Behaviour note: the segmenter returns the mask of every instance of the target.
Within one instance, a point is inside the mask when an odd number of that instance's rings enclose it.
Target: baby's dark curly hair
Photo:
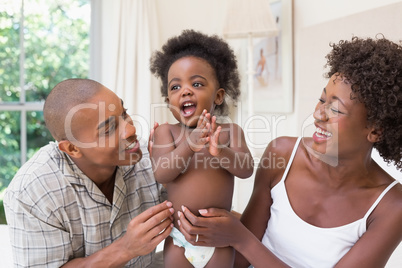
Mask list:
[[[325,67],[329,67],[329,72],[325,75],[328,79],[333,75],[342,75],[351,85],[354,98],[355,97],[364,104],[367,110],[367,116],[368,124],[379,130],[381,134],[380,140],[373,145],[388,164],[393,162],[398,169],[402,169],[402,46],[386,39],[381,35],[374,39],[370,38],[365,39],[357,37],[353,37],[350,41],[341,40],[338,44],[331,43],[332,51],[326,56],[327,60]]]
[[[169,39],[163,47],[161,51],[154,52],[150,61],[150,70],[156,77],[160,78],[162,83],[161,88],[162,96],[166,98],[168,94],[167,82],[167,77],[170,66],[177,60],[183,57],[190,56],[194,56],[206,60],[215,71],[220,88],[225,89],[225,95],[229,96],[235,103],[240,95],[240,81],[236,58],[233,51],[229,46],[226,41],[216,35],[209,36],[200,32],[192,30],[184,30],[181,35]],[[215,108],[216,115],[227,115],[229,109],[225,99],[223,103]]]

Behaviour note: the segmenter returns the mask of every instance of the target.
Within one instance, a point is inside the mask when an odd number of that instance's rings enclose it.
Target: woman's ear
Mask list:
[[[368,134],[367,138],[369,142],[374,143],[380,141],[382,134],[383,131],[381,129],[377,129],[373,127],[372,128]]]
[[[81,153],[80,149],[70,142],[71,141],[65,140],[61,140],[63,141],[59,141],[58,144],[59,149],[69,155],[70,157],[75,158],[80,158],[82,154]]]
[[[225,90],[223,88],[219,88],[216,93],[214,102],[216,106],[217,105],[221,105],[222,104],[224,100]]]

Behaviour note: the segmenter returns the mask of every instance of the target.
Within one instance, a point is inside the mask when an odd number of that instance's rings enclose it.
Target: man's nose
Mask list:
[[[123,122],[122,137],[123,139],[127,139],[135,135],[136,133],[136,129],[131,118],[129,119],[123,120],[124,124]]]

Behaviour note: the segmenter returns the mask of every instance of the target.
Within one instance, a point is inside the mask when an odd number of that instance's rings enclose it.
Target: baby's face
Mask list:
[[[215,71],[207,61],[201,58],[191,56],[187,56],[179,59],[172,64],[168,72],[168,101],[170,110],[178,121],[187,126],[192,127],[196,126],[199,117],[205,108],[209,113],[213,113],[214,105],[219,105],[223,102],[224,94],[224,90],[220,88],[216,77]]]

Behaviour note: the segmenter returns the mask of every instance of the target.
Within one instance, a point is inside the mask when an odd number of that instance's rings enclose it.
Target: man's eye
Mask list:
[[[116,122],[114,117],[110,117],[110,119],[108,123],[108,124],[105,125],[103,133],[105,135],[107,135],[115,131],[116,126]],[[124,112],[125,114],[125,111]]]
[[[105,128],[104,135],[107,135],[111,133],[115,130],[115,125],[110,125],[109,127]]]
[[[127,109],[124,109],[122,115],[123,119],[126,119],[128,116]]]

